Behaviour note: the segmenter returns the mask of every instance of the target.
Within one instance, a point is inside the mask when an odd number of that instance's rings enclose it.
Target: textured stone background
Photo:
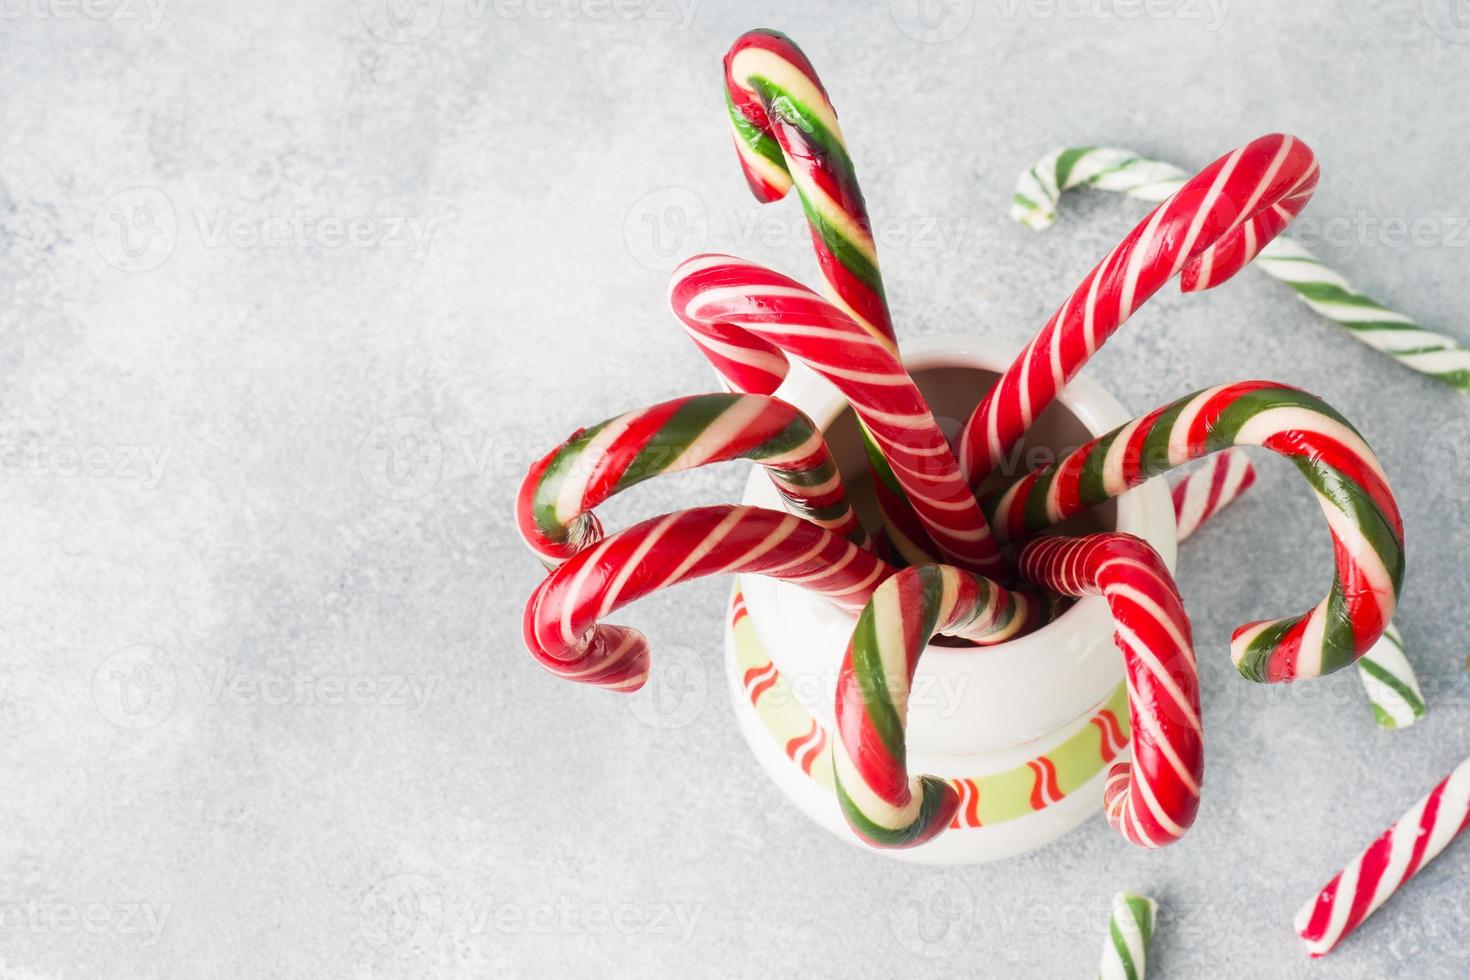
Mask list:
[[[1099,820],[1028,858],[940,875],[858,852],[807,823],[764,779],[737,733],[717,664],[723,580],[645,601],[621,617],[653,636],[661,665],[652,690],[627,700],[555,681],[520,648],[518,614],[539,572],[514,538],[510,500],[526,463],[576,426],[712,383],[664,306],[665,268],[701,247],[732,251],[812,275],[796,204],[757,208],[738,174],[721,109],[719,55],[744,27],[776,25],[803,43],[835,95],[870,204],[901,338],[974,330],[1020,344],[1144,208],[1103,194],[1073,198],[1057,228],[1037,236],[1003,217],[1014,177],[1039,154],[1064,142],[1115,142],[1192,166],[1273,128],[1301,134],[1321,155],[1325,180],[1308,213],[1332,238],[1320,250],[1382,298],[1466,338],[1470,13],[1462,0],[1367,4],[1155,1],[1149,14],[1123,22],[1107,0],[1057,7],[1017,0],[836,4],[447,0],[224,4],[118,0],[0,2],[0,497],[4,503],[0,681],[0,973],[4,978],[521,975],[1084,975],[1095,967],[1107,897],[1120,886],[1147,890],[1167,907],[1151,976],[1464,976],[1470,967],[1470,849],[1453,848],[1327,963],[1310,968],[1289,927],[1293,911],[1350,855],[1470,750],[1463,614],[1470,472],[1423,465],[1470,449],[1470,401],[1377,357],[1252,273],[1209,295],[1160,294],[1086,369],[1137,411],[1218,381],[1267,375],[1321,392],[1362,427],[1392,475],[1407,518],[1412,567],[1400,621],[1432,704],[1428,720],[1403,734],[1378,732],[1351,676],[1289,690],[1252,688],[1225,668],[1228,629],[1247,618],[1305,608],[1324,588],[1329,546],[1313,501],[1292,468],[1267,459],[1260,488],[1188,548],[1179,568],[1207,672],[1210,784],[1196,831],[1163,854],[1131,850]],[[609,524],[739,492],[739,466],[650,484],[605,509]],[[1429,220],[1427,245],[1384,234],[1387,220]]]

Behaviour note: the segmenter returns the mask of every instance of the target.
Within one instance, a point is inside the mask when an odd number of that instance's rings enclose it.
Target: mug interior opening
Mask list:
[[[981,491],[1005,484],[1037,468],[1050,464],[1096,436],[1064,403],[1057,398],[1038,417],[1017,448],[1003,460]],[[952,444],[982,397],[1000,377],[995,371],[965,366],[917,367],[910,363],[910,372],[942,431]],[[835,461],[846,484],[854,508],[865,526],[874,531],[883,526],[872,487],[873,479],[863,447],[859,422],[850,407],[845,406],[823,427]],[[1117,502],[1112,500],[1055,526],[1050,530],[1070,536],[1078,536],[1117,528]],[[935,636],[934,645],[972,647],[968,641]],[[1057,626],[1072,613],[1069,608],[1038,633]]]

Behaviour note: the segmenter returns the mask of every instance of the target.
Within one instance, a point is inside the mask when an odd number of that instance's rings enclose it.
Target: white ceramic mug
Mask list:
[[[1122,660],[1113,642],[1111,618],[1103,598],[1082,599],[1050,625],[1026,637],[986,649],[929,646],[919,660],[908,708],[908,769],[953,780],[961,796],[960,812],[950,829],[921,847],[879,853],[926,863],[966,863],[993,860],[1033,850],[1063,835],[1100,808],[1106,771],[1127,746],[1128,726]],[[814,820],[840,836],[868,848],[850,831],[832,792],[829,750],[837,673],[856,618],[795,585],[746,574],[739,577],[726,622],[726,665],[738,719],[753,752],[782,791]],[[905,363],[950,436],[1013,357],[1015,352],[978,339],[949,338],[905,344]],[[1015,476],[1129,420],[1122,405],[1098,385],[1080,377],[1039,417],[1020,453],[1002,466]],[[797,364],[777,394],[803,410],[825,431],[860,512],[875,526],[857,427],[842,398],[823,380]],[[1077,529],[1115,528],[1146,539],[1172,569],[1176,554],[1175,519],[1167,486],[1155,480],[1094,511]],[[755,467],[743,497],[745,503],[780,509],[782,505],[766,473]]]

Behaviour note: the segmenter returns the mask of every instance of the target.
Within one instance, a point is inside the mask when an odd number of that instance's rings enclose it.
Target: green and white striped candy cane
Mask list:
[[[1320,315],[1349,331],[1357,339],[1413,369],[1461,390],[1470,392],[1470,353],[1453,338],[1427,329],[1407,315],[1390,309],[1361,292],[1296,241],[1282,234],[1261,249],[1253,264],[1294,290],[1299,298]],[[1190,174],[1179,168],[1117,147],[1075,147],[1056,150],[1046,155],[1019,178],[1010,210],[1012,218],[1038,231],[1052,225],[1061,193],[1082,186],[1111,191],[1152,203],[1164,201],[1184,183]]]
[[[1411,664],[1406,656],[1401,636],[1395,626],[1389,625],[1380,639],[1357,663],[1358,673],[1370,700],[1375,718],[1380,726],[1388,730],[1409,727],[1426,713],[1426,705]]]
[[[1100,980],[1144,980],[1147,956],[1154,932],[1158,904],[1153,899],[1124,892],[1113,896],[1108,936],[1105,942],[1098,975]]]

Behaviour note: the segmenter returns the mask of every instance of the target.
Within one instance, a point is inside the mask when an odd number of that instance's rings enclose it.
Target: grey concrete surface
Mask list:
[[[1268,376],[1318,390],[1360,425],[1391,473],[1407,519],[1411,566],[1400,622],[1432,705],[1427,721],[1403,733],[1378,732],[1351,676],[1281,691],[1232,678],[1225,646],[1232,625],[1313,602],[1328,576],[1328,542],[1311,496],[1291,468],[1264,458],[1262,486],[1186,549],[1179,571],[1207,670],[1209,785],[1196,831],[1162,854],[1131,850],[1099,820],[1026,859],[939,875],[857,852],[809,824],[766,782],[737,733],[717,664],[723,581],[698,583],[627,610],[660,654],[654,690],[627,700],[556,681],[531,663],[519,642],[519,611],[539,572],[514,535],[510,501],[526,464],[578,425],[712,383],[664,306],[665,268],[700,248],[731,251],[812,276],[796,204],[758,208],[742,185],[722,116],[719,57],[743,28],[777,26],[805,45],[837,102],[873,215],[901,338],[972,330],[1020,344],[1143,209],[1104,195],[1079,196],[1044,236],[1004,218],[1014,176],[1059,143],[1118,143],[1191,166],[1270,129],[1299,133],[1319,152],[1325,177],[1312,207],[1323,254],[1385,300],[1467,339],[1470,11],[1458,0],[1382,4],[960,0],[864,4],[625,0],[335,0],[329,3],[0,0],[0,544],[0,737],[0,976],[7,978],[559,976],[1082,976],[1094,971],[1108,895],[1124,886],[1155,895],[1166,909],[1150,977],[1460,977],[1470,974],[1470,844],[1451,849],[1328,961],[1309,966],[1289,927],[1297,904],[1470,749],[1464,566],[1469,482],[1470,400],[1384,361],[1249,272],[1210,295],[1160,294],[1086,369],[1138,411],[1219,380]],[[604,510],[609,524],[737,495],[743,468],[729,466],[645,486]],[[1417,244],[1390,229],[1424,220]]]

